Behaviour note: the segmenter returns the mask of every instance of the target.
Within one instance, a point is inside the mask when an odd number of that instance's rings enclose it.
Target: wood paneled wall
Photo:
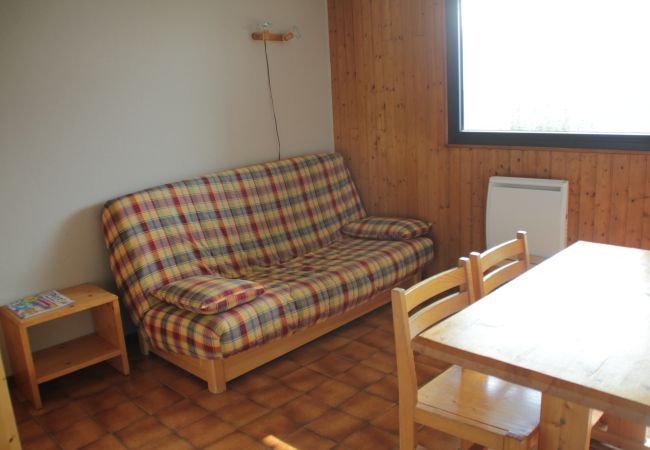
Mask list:
[[[432,222],[437,254],[435,271],[452,266],[458,257],[485,248],[485,207],[488,177],[495,175],[569,179],[570,185],[568,241],[588,240],[650,249],[650,154],[613,151],[468,147],[446,145],[446,83],[444,15],[443,0],[328,0],[335,139],[336,149],[345,156],[369,213],[374,214],[415,216]]]

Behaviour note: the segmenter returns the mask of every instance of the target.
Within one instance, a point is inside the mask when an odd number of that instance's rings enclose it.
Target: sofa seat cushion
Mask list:
[[[156,304],[144,315],[142,323],[144,330],[155,346],[164,350],[205,359],[213,359],[222,355],[227,356],[247,349],[288,334],[299,326],[298,316],[295,303],[290,295],[290,289],[284,282],[271,282],[264,284],[265,292],[250,302],[235,307],[223,313],[207,315],[181,309],[174,305],[162,302]]]
[[[416,238],[406,241],[387,241],[356,239],[344,236],[325,247],[282,264],[266,268],[258,268],[255,273],[249,274],[247,278],[264,284],[274,281],[280,281],[286,283],[295,302],[301,326],[311,325],[330,316],[343,312],[378,293],[387,289],[417,272],[433,258],[433,244],[430,238]]]
[[[355,239],[343,236],[326,247],[270,268],[259,268],[253,273],[247,275],[247,279],[258,282],[266,288],[264,293],[248,303],[237,306],[223,313],[212,315],[199,314],[165,303],[158,303],[145,314],[143,321],[144,329],[157,348],[207,359],[231,355],[291,333],[298,329],[318,322],[347,310],[414,274],[433,258],[433,242],[428,238],[417,238],[406,241],[384,241]]]
[[[259,283],[241,279],[232,279],[209,275],[204,275],[183,279],[166,285],[152,292],[153,296],[161,300],[187,310],[202,314],[212,314],[224,312],[244,303],[249,302],[263,293],[265,288]]]
[[[425,236],[429,231],[431,227],[431,223],[425,222],[417,219],[382,217],[370,216],[347,224],[342,228],[342,232],[347,236],[365,239],[388,240],[405,240]]]

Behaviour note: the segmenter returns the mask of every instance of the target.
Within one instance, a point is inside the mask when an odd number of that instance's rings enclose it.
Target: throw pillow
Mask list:
[[[359,238],[383,240],[406,240],[422,236],[427,234],[431,228],[431,224],[417,219],[380,217],[370,216],[363,219],[346,224],[342,229],[343,233],[349,236]]]
[[[186,278],[166,285],[151,294],[161,300],[187,310],[202,314],[211,314],[220,313],[252,300],[263,293],[265,289],[261,284],[243,279],[231,279],[208,275],[203,275]]]

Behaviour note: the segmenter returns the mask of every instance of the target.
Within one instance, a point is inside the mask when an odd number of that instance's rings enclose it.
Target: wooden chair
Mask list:
[[[418,390],[412,342],[421,333],[435,324],[463,309],[475,300],[471,267],[468,258],[461,258],[458,267],[426,279],[406,290],[398,288],[392,290],[392,306],[395,334],[398,373],[400,450],[412,450],[415,445],[415,424],[422,424],[462,439],[464,448],[487,447],[498,450],[528,449],[536,443],[540,414],[541,392],[506,382],[500,379],[456,366],[451,367]],[[428,300],[445,294],[451,290],[455,291],[432,303],[425,304]]]
[[[530,268],[530,258],[527,240],[527,233],[524,231],[518,231],[515,239],[501,244],[487,250],[482,253],[474,252],[470,254],[471,269],[475,280],[474,287],[478,299],[481,298],[500,286],[526,271]]]

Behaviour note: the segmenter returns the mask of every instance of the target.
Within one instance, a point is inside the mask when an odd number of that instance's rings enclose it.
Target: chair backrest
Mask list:
[[[472,283],[472,270],[468,258],[462,257],[459,261],[458,267],[433,276],[418,283],[408,289],[396,288],[391,292],[394,329],[395,333],[399,394],[401,404],[414,406],[417,393],[417,380],[411,340],[422,332],[439,322],[464,308],[475,301],[474,289]],[[440,299],[435,298],[451,291],[452,292]],[[436,301],[425,304],[432,299]]]
[[[524,231],[518,231],[515,239],[498,245],[483,252],[484,253],[472,252],[470,255],[470,260],[472,271],[474,278],[474,290],[478,298],[485,296],[493,290],[516,277],[530,268],[530,259],[527,238],[527,233]]]

